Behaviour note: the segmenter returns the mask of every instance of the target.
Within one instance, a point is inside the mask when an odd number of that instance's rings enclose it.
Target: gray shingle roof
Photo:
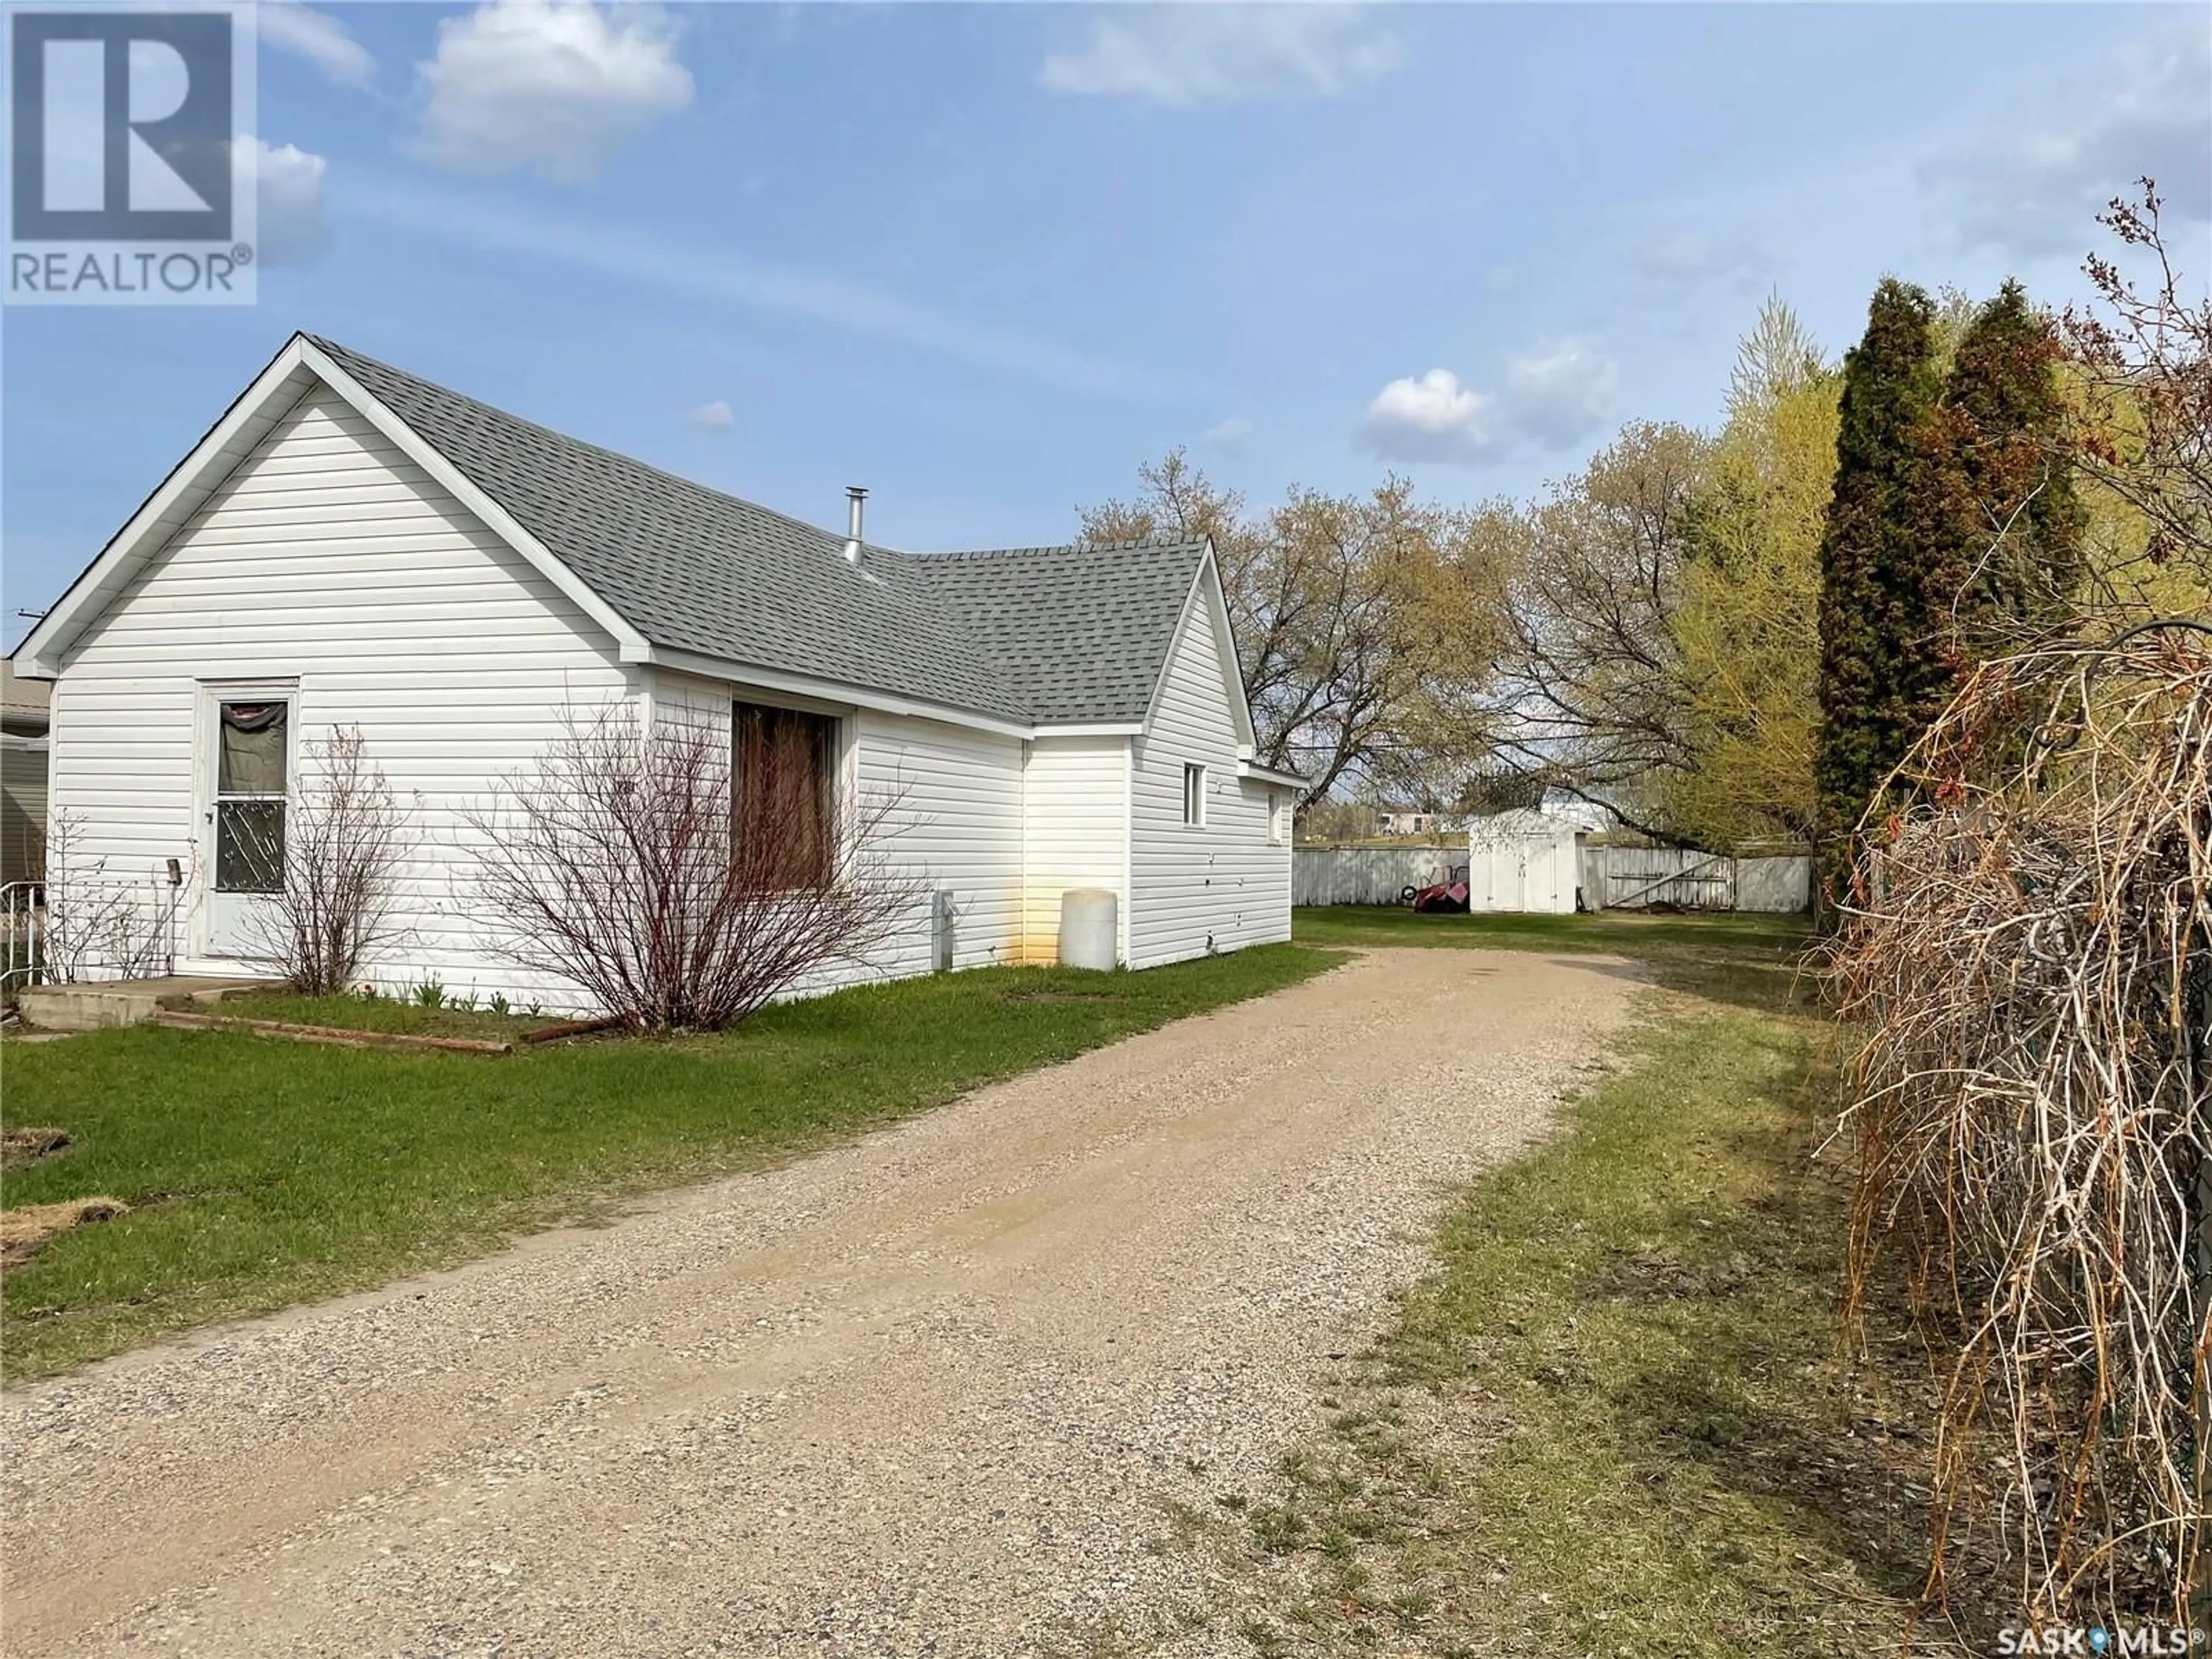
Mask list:
[[[508,414],[319,337],[308,339],[448,460],[652,643],[1023,722],[1125,722],[1144,718],[1204,550],[1203,544],[1116,544],[920,556],[870,545],[858,570],[842,557],[843,538]]]
[[[1173,635],[1205,551],[1204,543],[1120,543],[909,556],[906,562],[949,621],[981,646],[996,671],[1039,721],[1134,720],[1144,718],[1173,642]]]

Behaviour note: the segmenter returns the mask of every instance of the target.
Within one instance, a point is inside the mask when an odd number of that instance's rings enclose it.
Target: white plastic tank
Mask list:
[[[1118,896],[1109,889],[1074,889],[1062,894],[1058,941],[1058,961],[1062,966],[1109,970],[1116,966],[1118,955]]]

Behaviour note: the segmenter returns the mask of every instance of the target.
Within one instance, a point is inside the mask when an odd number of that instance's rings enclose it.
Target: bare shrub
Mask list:
[[[2085,265],[2096,301],[2064,312],[2060,327],[2078,368],[2082,407],[2069,460],[2082,472],[2131,507],[2147,526],[2142,559],[2154,570],[2177,568],[2192,573],[2198,585],[2212,583],[2212,299],[2189,296],[2167,246],[2154,182],[2145,178],[2136,201],[2115,199],[2100,219],[2122,246],[2121,258],[2148,269],[2139,283],[2114,258],[2093,254]],[[2116,573],[2142,580],[2142,572]]]
[[[305,994],[328,994],[351,988],[364,963],[404,936],[396,912],[398,878],[410,848],[410,817],[398,800],[381,768],[369,758],[359,729],[333,726],[327,738],[310,743],[308,773],[284,811],[282,846],[259,849],[277,874],[277,884],[250,924],[262,956],[281,969],[292,988]]]
[[[1851,1261],[1855,1301],[1877,1249],[1895,1249],[1911,1269],[1923,1334],[1947,1382],[1936,1452],[1933,1590],[1966,1538],[1984,1528],[2020,1568],[2022,1603],[2038,1618],[2067,1624],[2090,1612],[2190,1622],[2207,1575],[2212,1421],[2212,625],[2181,620],[2130,629],[2106,644],[2051,646],[1982,666],[1912,751],[1894,781],[1918,804],[1859,827],[1867,846],[1833,961],[1843,1015],[1867,1030],[1848,1119],[1862,1155]]]
[[[173,961],[173,931],[179,885],[132,879],[111,872],[109,859],[88,855],[82,849],[85,832],[82,815],[66,807],[52,813],[44,844],[42,906],[38,915],[37,973],[47,982],[69,984],[99,979],[147,979],[169,971]]]
[[[562,736],[466,819],[475,832],[476,885],[492,950],[522,969],[572,982],[631,1030],[721,1030],[836,968],[867,968],[876,952],[919,915],[926,884],[890,863],[885,841],[902,795],[891,789],[841,804],[805,733],[739,730],[738,759],[727,727],[659,720],[643,731],[626,709],[571,714]]]

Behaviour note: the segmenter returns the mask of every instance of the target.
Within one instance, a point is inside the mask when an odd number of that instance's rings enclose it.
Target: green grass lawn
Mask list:
[[[1655,916],[1615,910],[1589,915],[1429,915],[1401,907],[1346,906],[1298,908],[1293,912],[1295,936],[1304,944],[1351,947],[1397,945],[1474,947],[1617,953],[1635,956],[1661,956],[1671,949],[1763,962],[1794,957],[1808,939],[1809,925],[1803,916],[1732,914]]]
[[[1321,1650],[1715,1659],[1741,1655],[1960,1651],[1944,1619],[1911,1620],[1927,1557],[1924,1518],[1931,1402],[1894,1282],[1875,1285],[1870,1357],[1852,1358],[1838,1322],[1850,1195],[1840,1151],[1820,1152],[1838,1102],[1832,1033],[1776,962],[1802,943],[1802,931],[1744,919],[1476,918],[1342,911],[1301,916],[1301,936],[1340,943],[1510,944],[1548,950],[1604,948],[1650,957],[1667,986],[1606,1077],[1570,1107],[1563,1135],[1465,1188],[1436,1234],[1434,1267],[1326,1405],[1331,1426],[1293,1456],[1273,1491],[1225,1494],[1221,1515],[1201,1525],[1245,1587],[1222,1617],[1260,1655]],[[1954,1607],[1966,1628],[1988,1635],[1991,1609]]]
[[[125,1200],[131,1214],[58,1236],[0,1282],[0,1357],[11,1377],[46,1373],[199,1323],[362,1287],[489,1249],[525,1229],[600,1215],[625,1195],[775,1160],[951,1099],[986,1081],[1064,1060],[1124,1036],[1301,981],[1340,958],[1282,945],[1133,974],[995,969],[902,981],[768,1010],[733,1034],[661,1041],[587,1040],[495,1058],[343,1048],[236,1034],[139,1027],[0,1048],[8,1123],[63,1127],[73,1141],[59,1156],[0,1175],[8,1207],[102,1194]],[[441,1022],[407,1005],[341,999],[227,1001],[222,1012],[407,1030],[485,1030],[486,1014]]]

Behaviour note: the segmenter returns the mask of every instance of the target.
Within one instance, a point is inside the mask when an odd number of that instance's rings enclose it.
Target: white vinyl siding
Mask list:
[[[1056,961],[1061,895],[1073,888],[1098,888],[1116,893],[1121,957],[1128,959],[1130,739],[1123,737],[1045,737],[1030,743],[1025,774],[1024,905],[1021,961],[1042,966]]]
[[[876,959],[876,973],[894,978],[927,972],[935,967],[933,890],[948,889],[952,897],[956,969],[1006,963],[1016,960],[1022,877],[1021,742],[920,718],[896,716],[781,695],[729,681],[662,672],[653,678],[654,719],[707,722],[726,741],[732,702],[745,701],[801,708],[838,716],[840,738],[836,770],[836,815],[842,824],[866,801],[895,801],[881,846],[892,863],[928,889],[909,920]]]
[[[104,860],[106,877],[165,887],[164,860],[179,857],[188,874],[177,935],[184,969],[219,970],[230,964],[206,958],[201,876],[210,851],[204,735],[196,729],[203,683],[295,681],[302,775],[312,772],[312,746],[336,725],[355,726],[411,813],[416,848],[403,879],[409,939],[376,965],[375,978],[395,988],[434,977],[453,991],[562,1004],[569,994],[488,958],[467,908],[465,811],[557,733],[564,704],[591,706],[625,695],[626,679],[594,624],[334,394],[318,390],[295,406],[134,578],[70,651],[54,693],[50,806],[82,820],[78,860]]]
[[[1225,675],[1208,595],[1194,593],[1178,630],[1147,733],[1136,745],[1133,793],[1128,964],[1141,968],[1289,937],[1290,851],[1269,840],[1270,787],[1238,776],[1238,729],[1234,712],[1240,689]],[[1186,821],[1186,768],[1198,767],[1203,795],[1195,823]]]
[[[894,796],[899,801],[884,847],[887,858],[923,875],[931,887],[951,890],[955,969],[1009,963],[1018,959],[1022,901],[1023,811],[1022,743],[927,720],[862,711],[859,715],[854,770],[861,798]],[[933,969],[933,921],[927,902],[913,927],[890,951],[884,969],[893,975],[924,972]]]

